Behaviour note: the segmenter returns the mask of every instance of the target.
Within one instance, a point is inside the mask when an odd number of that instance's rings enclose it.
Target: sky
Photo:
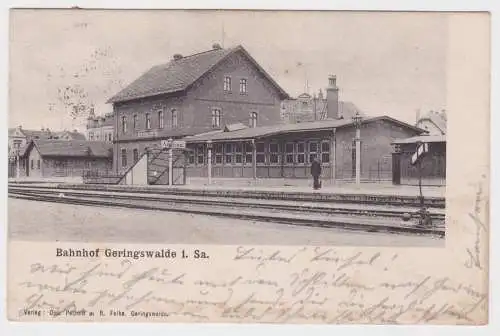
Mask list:
[[[446,109],[446,89],[447,17],[442,13],[313,12],[241,11],[96,10],[14,9],[10,15],[9,86],[9,127],[21,126],[26,129],[48,128],[52,130],[75,129],[84,130],[85,112],[74,112],[72,105],[80,103],[86,106],[94,105],[97,114],[112,112],[112,106],[105,101],[154,65],[168,62],[175,53],[187,55],[211,49],[212,43],[219,43],[228,48],[242,44],[264,69],[293,97],[305,91],[312,94],[326,88],[329,75],[336,74],[341,100],[352,102],[367,115],[386,115],[414,124],[417,110],[423,112]]]

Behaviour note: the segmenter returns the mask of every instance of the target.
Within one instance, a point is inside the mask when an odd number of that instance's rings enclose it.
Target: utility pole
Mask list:
[[[360,185],[361,163],[361,150],[360,141],[361,143],[360,134],[360,129],[362,118],[358,111],[356,114],[353,118],[356,129],[355,142],[355,149],[356,153],[355,158],[356,162],[355,163],[355,177],[356,185],[358,186]]]
[[[207,160],[208,160],[207,164],[207,168],[208,184],[210,185],[212,182],[212,142],[213,141],[209,140],[207,142]]]

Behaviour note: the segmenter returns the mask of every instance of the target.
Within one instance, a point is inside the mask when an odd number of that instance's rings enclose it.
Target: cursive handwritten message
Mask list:
[[[287,248],[234,246],[210,248],[210,259],[176,261],[126,258],[109,259],[101,258],[88,259],[61,257],[55,262],[36,262],[27,258],[16,263],[17,270],[10,278],[9,318],[17,320],[134,321],[244,322],[291,323],[384,323],[391,324],[426,323],[477,324],[484,320],[487,310],[487,294],[466,278],[455,278],[445,274],[422,273],[420,269],[412,272],[411,260],[398,252],[386,252],[375,249],[351,250],[317,247]],[[41,254],[55,247],[40,247]],[[22,248],[22,243],[13,243],[12,249]]]

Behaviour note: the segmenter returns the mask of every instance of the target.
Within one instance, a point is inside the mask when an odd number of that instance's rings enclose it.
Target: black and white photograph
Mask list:
[[[427,324],[482,325],[488,322],[489,152],[489,17],[487,13],[192,9],[17,9],[9,10],[8,170],[7,183],[8,318],[13,321],[331,324]]]
[[[447,101],[446,86],[447,17],[438,13],[420,16],[418,20],[406,20],[405,15],[353,13],[280,13],[278,25],[275,12],[188,11],[116,12],[65,10],[46,11],[43,17],[35,10],[17,10],[11,15],[11,109],[9,115],[9,233],[11,239],[172,243],[444,246],[445,218]],[[108,27],[107,15],[120,16],[121,26]],[[43,21],[36,31],[27,23],[35,16]],[[255,25],[267,33],[255,34]]]

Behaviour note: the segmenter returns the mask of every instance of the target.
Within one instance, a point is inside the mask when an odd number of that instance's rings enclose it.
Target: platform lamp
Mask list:
[[[356,169],[355,173],[356,185],[360,185],[361,163],[361,148],[360,144],[361,140],[360,135],[360,130],[362,121],[362,117],[359,113],[359,111],[357,111],[355,115],[353,117],[354,124],[356,129],[355,142],[356,158],[355,156],[356,164],[355,169]]]
[[[20,149],[21,148],[17,147],[15,149],[16,170],[16,178],[19,179],[20,177]]]
[[[431,215],[425,205],[425,202],[422,190],[422,176],[423,174],[422,159],[420,159],[417,166],[419,179],[418,181],[419,191],[419,195],[418,199],[419,199],[420,208],[416,213],[418,220],[417,226],[419,227],[428,228],[433,226]],[[416,149],[418,152],[418,148],[423,145],[423,141],[417,141],[416,145]]]
[[[210,185],[212,182],[212,152],[213,144],[211,140],[207,140],[206,144],[207,146],[207,168],[208,184]]]

